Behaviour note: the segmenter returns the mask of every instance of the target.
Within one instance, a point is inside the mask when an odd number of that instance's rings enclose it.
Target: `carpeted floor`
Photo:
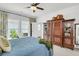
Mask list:
[[[54,54],[52,55],[57,56],[79,56],[79,48],[76,48],[73,50],[67,48],[63,48],[55,45],[53,47],[53,52]]]

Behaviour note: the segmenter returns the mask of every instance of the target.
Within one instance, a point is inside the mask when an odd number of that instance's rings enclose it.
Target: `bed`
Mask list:
[[[27,38],[22,38],[10,40],[11,45],[12,49],[10,52],[6,52],[2,53],[2,56],[49,56],[49,52],[47,48],[46,49],[45,45],[41,44],[40,45],[38,41],[40,41],[36,38],[32,37],[25,37]]]

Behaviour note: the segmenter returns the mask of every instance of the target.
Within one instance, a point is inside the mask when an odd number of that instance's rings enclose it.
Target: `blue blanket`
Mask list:
[[[12,40],[10,41],[12,48],[13,49],[9,52],[3,53],[2,56],[48,56],[49,55],[49,51],[47,49],[44,45],[38,43],[38,39],[33,37],[26,37],[28,38],[23,38]]]

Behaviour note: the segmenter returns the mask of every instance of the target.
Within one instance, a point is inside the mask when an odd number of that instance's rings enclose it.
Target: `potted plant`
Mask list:
[[[18,36],[15,29],[11,29],[10,33],[12,34],[10,35],[14,40],[14,38],[18,38]]]
[[[48,50],[49,51],[49,55],[52,55],[51,51],[52,51],[53,46],[50,41],[46,41],[45,39],[40,39],[39,42],[40,44],[44,44]]]

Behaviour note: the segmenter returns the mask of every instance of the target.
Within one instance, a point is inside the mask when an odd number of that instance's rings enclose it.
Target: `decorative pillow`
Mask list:
[[[4,52],[8,52],[11,51],[11,46],[9,42],[5,37],[1,36],[0,37],[0,46]]]

